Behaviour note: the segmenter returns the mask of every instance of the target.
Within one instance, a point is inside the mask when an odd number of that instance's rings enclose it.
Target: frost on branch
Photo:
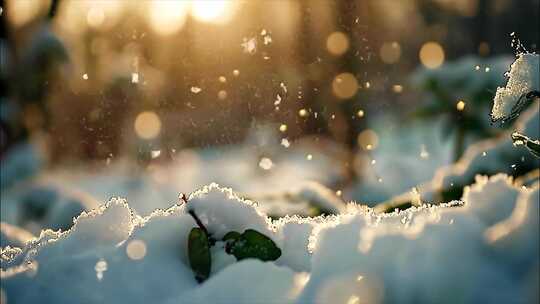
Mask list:
[[[512,119],[519,115],[520,111],[527,105],[528,100],[540,97],[540,56],[536,54],[522,53],[517,58],[511,66],[508,76],[508,81],[505,88],[501,87],[497,89],[492,110],[491,117],[493,121],[507,120]]]
[[[157,210],[147,217],[138,216],[123,200],[113,200],[98,209],[80,215],[71,229],[65,232],[46,231],[20,249],[2,248],[2,288],[9,303],[224,303],[309,303],[348,302],[356,298],[405,303],[471,303],[501,301],[507,303],[517,298],[534,301],[535,287],[534,278],[538,273],[538,183],[529,189],[514,187],[506,176],[500,175],[491,178],[479,177],[473,186],[466,189],[462,200],[436,206],[425,205],[387,214],[378,214],[368,207],[349,204],[342,214],[315,218],[286,217],[272,222],[253,201],[243,199],[229,189],[222,188],[213,183],[189,195],[188,203],[213,236],[221,237],[228,231],[258,230],[271,238],[284,253],[275,263],[251,259],[236,261],[221,249],[214,252],[210,278],[199,286],[190,270],[187,254],[187,240],[189,232],[196,224],[184,205],[177,205],[165,210]],[[224,246],[218,241],[214,247]]]

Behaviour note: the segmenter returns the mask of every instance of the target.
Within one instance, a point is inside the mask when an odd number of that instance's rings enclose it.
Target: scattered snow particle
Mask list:
[[[401,93],[403,90],[403,86],[401,85],[393,85],[393,92],[397,93]]]
[[[236,78],[237,77],[240,75],[240,71],[236,69],[234,71],[233,69],[233,74]]]
[[[287,138],[283,138],[282,140],[281,138],[281,145],[285,147],[286,148],[288,148],[290,145],[290,143]]]
[[[332,114],[331,117],[332,120],[336,119],[335,118],[335,114]]]
[[[132,73],[131,82],[134,83],[138,83],[139,81],[139,74],[137,73]]]
[[[376,164],[376,160],[374,159],[372,160],[371,161],[371,165],[375,165]]]
[[[108,266],[106,261],[103,259],[99,259],[94,268],[96,272],[96,276],[99,281],[101,281],[103,278],[103,274],[106,270],[107,271]]]
[[[336,193],[337,196],[341,196],[342,195],[342,191],[341,190],[337,190]]]
[[[151,154],[152,159],[158,158],[161,154],[161,150],[153,150],[152,149]]]
[[[272,41],[272,39],[269,32],[265,29],[262,29],[260,35],[263,36],[263,41],[264,45],[267,45],[271,43]]]
[[[131,240],[126,247],[126,253],[129,258],[133,260],[138,260],[142,259],[146,256],[147,248],[145,242],[141,240]]]
[[[84,80],[88,80],[89,78],[88,74],[86,73],[85,74],[84,73],[82,77]]]
[[[478,70],[476,71],[480,70],[480,66],[478,65],[476,65],[475,68],[475,70]]]
[[[421,149],[420,156],[422,159],[426,159],[429,158],[430,155],[428,151],[427,150],[425,145],[421,145]]]
[[[278,94],[276,96],[276,100],[274,101],[274,105],[276,106],[280,104],[282,100],[281,96]]]
[[[284,92],[285,93],[287,93],[287,89],[286,85],[282,82],[281,81],[280,86]]]
[[[313,157],[312,154],[308,154],[306,157],[307,160],[312,160]]]
[[[357,115],[360,119],[361,118],[364,117],[365,114],[363,110],[358,110]]]
[[[281,124],[279,128],[280,131],[282,132],[286,132],[287,130],[287,125],[285,124]]]
[[[383,181],[383,180],[380,176],[378,179],[379,184],[380,183],[384,182]]]
[[[218,80],[220,81],[218,82],[224,83],[228,82],[227,81],[226,77],[224,76],[219,76]]]
[[[485,69],[485,72],[489,72],[490,70],[489,66],[488,68],[487,66]]]
[[[197,94],[201,92],[203,90],[199,87],[193,86],[191,88],[191,92],[195,94]]]
[[[369,89],[371,86],[370,82],[366,82],[365,84],[365,88]]]
[[[305,109],[300,109],[298,113],[300,117],[304,117],[308,116],[308,111]]]
[[[465,107],[466,103],[462,100],[459,100],[456,104],[456,109],[459,111],[463,111]]]
[[[114,154],[110,153],[106,160],[106,165],[110,165],[111,161],[112,161],[113,155]]]
[[[259,167],[260,167],[265,170],[270,170],[274,165],[271,159],[270,159],[266,157],[262,157],[259,163]]]
[[[247,53],[251,55],[255,53],[256,52],[257,42],[256,38],[254,37],[250,38],[245,38],[243,39],[243,43],[241,44],[244,53]]]
[[[483,157],[487,156],[487,152],[485,150],[483,153],[482,151],[482,156],[485,156]]]

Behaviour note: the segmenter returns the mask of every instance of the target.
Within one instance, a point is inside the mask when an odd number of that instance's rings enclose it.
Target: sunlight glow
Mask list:
[[[219,0],[214,1],[193,1],[191,5],[191,15],[197,20],[202,22],[211,23],[215,23],[222,24],[228,22],[234,14],[236,3],[233,1]]]
[[[185,23],[190,3],[186,1],[170,1],[161,0],[157,1],[148,2],[149,10],[147,16],[149,24],[155,32],[161,35],[166,36],[174,34],[180,30]]]
[[[126,253],[129,258],[133,260],[138,260],[142,259],[146,256],[147,248],[145,242],[141,240],[131,240],[126,247]]]
[[[459,111],[463,111],[465,107],[466,103],[462,100],[459,100],[456,105],[456,109]]]
[[[358,84],[357,80],[353,74],[349,73],[341,73],[334,78],[332,85],[333,92],[335,96],[341,99],[347,99],[353,97],[356,93],[358,89]]]
[[[423,65],[429,69],[433,69],[437,68],[442,65],[445,59],[445,54],[443,49],[441,45],[435,42],[426,42],[421,48],[419,55],[420,60]]]
[[[379,142],[379,138],[375,131],[371,130],[372,129],[368,129],[363,131],[358,135],[358,145],[363,149],[368,151],[377,148]]]
[[[46,1],[34,0],[26,0],[22,1],[18,0],[11,0],[6,3],[7,5],[6,14],[9,21],[17,27],[23,25],[28,22],[34,18],[39,14],[42,9],[43,4],[46,4]]]
[[[327,49],[332,55],[339,56],[345,53],[349,48],[349,39],[346,34],[345,34],[341,32],[332,32],[328,37],[326,43]]]
[[[89,10],[86,17],[88,25],[93,28],[98,28],[102,25],[105,20],[105,14],[102,8],[97,6],[92,6]]]
[[[161,122],[158,115],[153,112],[142,112],[137,116],[135,120],[134,127],[136,133],[140,138],[145,139],[152,139],[158,136],[161,130]]]
[[[397,42],[385,42],[381,47],[379,53],[380,56],[382,61],[387,64],[392,64],[398,62],[401,56],[401,47],[399,43]]]

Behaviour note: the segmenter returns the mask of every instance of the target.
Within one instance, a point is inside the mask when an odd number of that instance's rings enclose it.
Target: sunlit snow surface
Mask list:
[[[371,209],[352,204],[340,215],[324,218],[307,218],[287,217],[273,222],[260,211],[254,202],[240,198],[232,191],[213,184],[189,195],[187,205],[195,211],[213,235],[220,239],[229,230],[242,231],[251,227],[270,236],[284,252],[275,264],[251,260],[237,262],[220,250],[214,250],[212,276],[200,286],[195,280],[187,260],[187,235],[195,223],[186,212],[186,205],[177,205],[165,210],[157,210],[147,217],[138,216],[124,200],[114,199],[97,209],[80,214],[72,229],[66,232],[43,231],[39,237],[27,243],[22,249],[3,248],[1,253],[2,287],[9,303],[212,303],[345,303],[355,297],[390,303],[464,303],[497,302],[511,303],[534,302],[538,296],[538,182],[531,188],[515,188],[506,176],[498,175],[491,178],[479,177],[476,183],[464,191],[463,202],[457,201],[440,206],[425,206],[385,215],[376,215]],[[130,258],[127,246],[135,240],[145,244],[145,256],[139,259]]]
[[[514,111],[519,102],[525,102],[524,97],[526,94],[532,91],[540,91],[540,55],[528,53],[519,54],[519,55],[512,65],[508,74],[508,81],[505,87],[499,87],[496,92],[491,116],[493,120],[501,120],[511,118],[511,116],[515,115]]]

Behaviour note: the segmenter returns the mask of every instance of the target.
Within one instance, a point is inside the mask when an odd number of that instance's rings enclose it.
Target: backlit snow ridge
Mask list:
[[[540,57],[538,54],[526,53],[521,53],[511,66],[508,76],[508,81],[505,88],[501,87],[497,89],[492,111],[491,115],[492,121],[508,120],[517,117],[520,111],[525,107],[528,100],[534,98],[528,95],[532,92],[540,92]]]

